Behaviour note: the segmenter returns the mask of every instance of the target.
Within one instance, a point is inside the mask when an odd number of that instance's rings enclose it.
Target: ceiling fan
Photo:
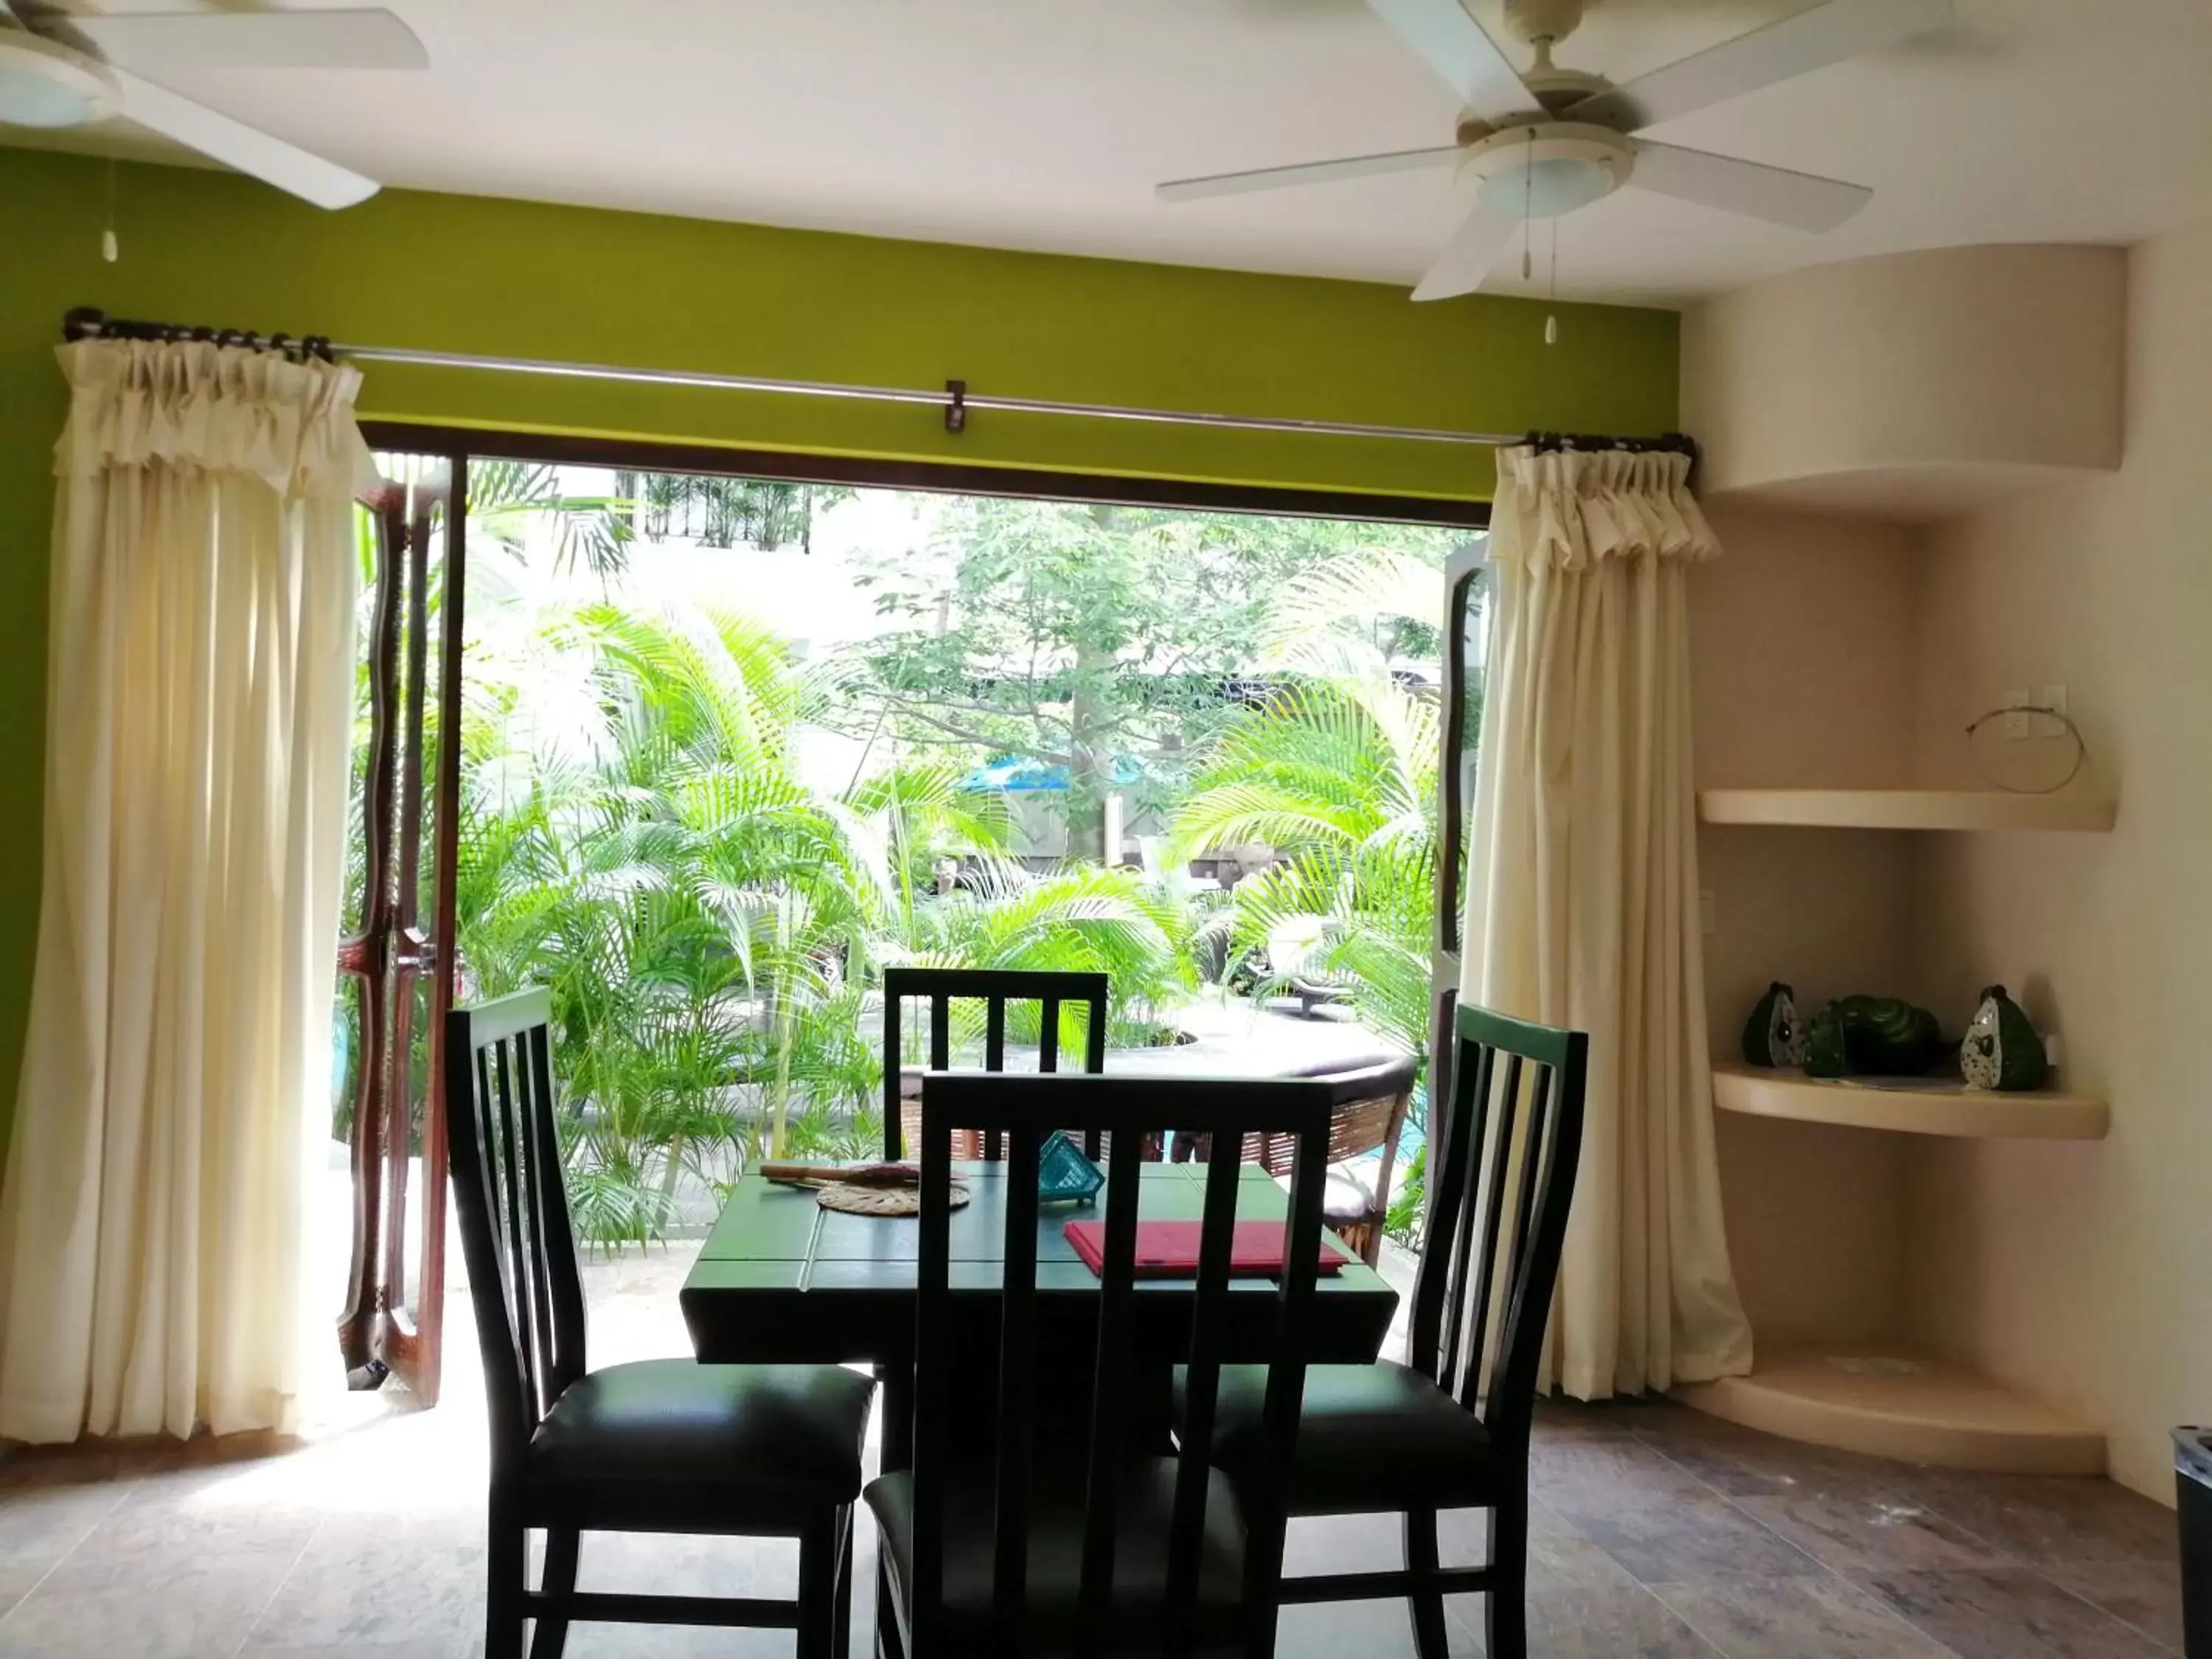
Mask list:
[[[1160,198],[1178,202],[1401,171],[1450,167],[1474,210],[1413,292],[1419,301],[1478,290],[1524,222],[1569,214],[1629,185],[1809,232],[1831,230],[1863,206],[1873,192],[1855,185],[1633,137],[1649,126],[1943,26],[1952,16],[1952,0],[1829,0],[1622,84],[1553,64],[1553,52],[1581,23],[1584,0],[1504,0],[1507,26],[1532,51],[1532,66],[1521,72],[1456,0],[1366,0],[1368,3],[1446,82],[1465,104],[1453,145],[1182,179],[1158,185]]]
[[[176,70],[422,70],[429,62],[422,43],[398,15],[383,9],[261,12],[203,12],[121,15],[65,12],[33,0],[0,0],[0,124],[53,129],[88,125],[117,115],[324,208],[351,206],[377,191],[379,183],[169,90],[158,77]]]

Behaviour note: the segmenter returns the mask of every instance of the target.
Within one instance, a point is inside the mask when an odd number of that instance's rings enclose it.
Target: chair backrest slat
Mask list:
[[[1186,1406],[1180,1431],[1181,1450],[1170,1530],[1166,1621],[1170,1631],[1188,1627],[1194,1605],[1212,1454],[1221,1358],[1220,1324],[1226,1292],[1240,1176],[1240,1143],[1222,1136],[1212,1141],[1208,1155],[1199,1269],[1187,1371]]]
[[[1108,1160],[1105,1239],[1100,1271],[1097,1330],[1086,1476],[1085,1520],[1079,1585],[1080,1612],[1085,1628],[1103,1628],[1111,1598],[1128,1381],[1128,1358],[1139,1197],[1139,1138],[1117,1133]]]
[[[1300,1148],[1285,1223],[1285,1259],[1266,1352],[1225,1356],[1269,1362],[1265,1425],[1271,1452],[1285,1465],[1294,1444],[1319,1253],[1330,1095],[1326,1085],[1305,1080],[1231,1080],[1062,1074],[1041,1078],[952,1072],[924,1078],[921,1121],[921,1201],[915,1405],[915,1568],[908,1613],[917,1654],[927,1653],[942,1620],[945,1486],[957,1462],[977,1455],[956,1437],[957,1328],[951,1316],[951,1184],[956,1132],[1002,1131],[1011,1152],[1001,1179],[1004,1237],[991,1600],[1000,1650],[1022,1651],[1037,1433],[1038,1249],[1060,1218],[1042,1216],[1035,1186],[1038,1149],[1050,1127],[1100,1133],[1109,1146],[1085,1467],[1084,1516],[1076,1589],[1084,1639],[1102,1647],[1130,1616],[1115,1598],[1118,1522],[1133,1447],[1126,1439],[1141,1303],[1136,1269],[1147,1142],[1176,1127],[1213,1136],[1203,1193],[1200,1255],[1185,1351],[1149,1358],[1187,1360],[1186,1418],[1175,1473],[1163,1627],[1147,1634],[1151,1646],[1172,1647],[1190,1634],[1205,1527],[1209,1469],[1238,1200],[1248,1190],[1274,1204],[1273,1183],[1246,1183],[1237,1158],[1247,1133],[1290,1135]],[[1280,1572],[1282,1493],[1275,1491],[1249,1516],[1248,1569],[1270,1580]],[[1183,1172],[1153,1164],[1158,1178],[1188,1183]]]
[[[1006,1007],[1005,1000],[994,998],[986,1004],[986,1030],[985,1069],[995,1073],[1005,1070]],[[985,1139],[985,1155],[987,1159],[996,1161],[1002,1157],[1002,1142],[1000,1132],[993,1131]],[[940,1068],[948,1062],[933,1060],[933,1067]]]
[[[498,1045],[492,1052],[496,1085],[498,1163],[501,1210],[507,1231],[511,1289],[501,1287],[509,1298],[522,1360],[522,1380],[532,1411],[542,1415],[544,1407],[539,1358],[538,1269],[529,1220],[528,1182],[522,1155],[527,1137],[518,1133],[514,1069],[507,1045]]]
[[[1464,1004],[1455,1011],[1450,1096],[1437,1167],[1430,1175],[1431,1206],[1411,1320],[1412,1362],[1483,1418],[1495,1444],[1508,1455],[1525,1455],[1534,1385],[1579,1160],[1589,1042],[1584,1034],[1512,1019]]]
[[[1031,1421],[1036,1388],[1036,1253],[1011,1251],[1005,1259],[998,1401],[1001,1441],[994,1507],[994,1607],[1006,1651],[1018,1653],[1026,1598],[1029,1531],[1028,1507],[1034,1460]],[[1012,1152],[1006,1167],[1006,1227],[1009,1236],[1034,1237],[1037,1225],[1039,1153],[1046,1130],[1031,1125],[1007,1132]]]
[[[541,1274],[549,1313],[546,1397],[549,1404],[586,1371],[583,1351],[585,1305],[565,1183],[551,1066],[550,1021],[533,1028],[528,1042],[520,1046],[520,1060],[530,1077],[538,1179],[535,1185],[542,1222],[543,1268]]]
[[[929,1011],[929,1062],[931,1069],[942,1069],[950,1065],[950,1000],[939,997],[931,1002]]]
[[[1518,1237],[1518,1222],[1510,1211],[1498,1210],[1514,1191],[1511,1178],[1522,1090],[1523,1056],[1508,1052],[1503,1080],[1492,1098],[1478,1109],[1475,1122],[1480,1128],[1488,1160],[1480,1184],[1461,1209],[1458,1230],[1470,1241],[1468,1269],[1461,1276],[1461,1296],[1474,1296],[1472,1316],[1452,1321],[1454,1348],[1465,1347],[1464,1370],[1455,1370],[1449,1363],[1440,1382],[1468,1403],[1478,1395],[1484,1384],[1485,1342],[1500,1263],[1517,1260],[1511,1241]]]
[[[457,1212],[485,1369],[495,1480],[513,1474],[532,1432],[560,1393],[586,1369],[583,1299],[564,1188],[550,1066],[550,996],[537,989],[449,1012],[445,1046],[445,1108]]]
[[[949,1121],[933,1121],[925,1110],[921,1132],[913,1444],[917,1474],[916,1522],[912,1548],[914,1576],[909,1627],[916,1656],[933,1651],[943,1598],[944,1535],[942,1491],[921,1486],[919,1471],[945,1468],[951,1455],[952,1425],[950,1419],[956,1358],[946,1313],[950,1298],[951,1129]]]
[[[1244,1603],[1259,1606],[1276,1592],[1286,1535],[1288,1477],[1293,1465],[1304,1380],[1304,1365],[1271,1366],[1263,1401],[1263,1448],[1247,1508],[1248,1541],[1244,1565]],[[1292,1243],[1280,1284],[1281,1322],[1286,1329],[1304,1330],[1317,1285],[1316,1239]],[[1325,1135],[1318,1144],[1302,1146],[1291,1179],[1291,1201],[1293,1217],[1321,1213],[1328,1171]]]
[[[1085,1065],[1090,1073],[1104,1071],[1110,979],[1104,972],[897,967],[884,974],[884,1157],[895,1160],[908,1156],[906,1143],[915,1124],[904,1092],[904,1006],[912,1000],[925,1003],[927,1028],[927,1066],[936,1072],[953,1066],[953,1005],[976,1001],[984,1005],[984,1068],[1001,1072],[1008,1062],[1008,1005],[1035,1002],[1041,1007],[1037,1054],[1039,1071],[1049,1073],[1060,1070],[1061,1008],[1077,1004],[1086,1011]],[[992,1162],[1003,1157],[1004,1140],[997,1134],[985,1134],[980,1150]],[[1084,1150],[1094,1158],[1100,1155],[1099,1141],[1093,1136],[1086,1138]]]
[[[1477,1059],[1478,1082],[1464,1109],[1455,1106],[1443,1126],[1432,1123],[1431,1130],[1455,1129],[1467,1111],[1475,1115],[1464,1131],[1443,1133],[1442,1168],[1431,1174],[1428,1238],[1417,1277],[1413,1332],[1417,1364],[1435,1364],[1440,1336],[1443,1346],[1438,1377],[1448,1380],[1458,1375],[1463,1322],[1455,1317],[1446,1325],[1445,1310],[1460,1307],[1471,1269],[1473,1227],[1461,1224],[1466,1189],[1480,1166],[1488,1111],[1494,1055],[1487,1051]]]

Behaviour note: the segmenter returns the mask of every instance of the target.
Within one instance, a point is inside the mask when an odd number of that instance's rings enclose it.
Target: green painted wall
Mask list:
[[[106,165],[81,158],[0,149],[0,1110],[11,1110],[36,925],[50,455],[65,404],[51,353],[64,310],[89,303],[118,315],[324,333],[337,339],[518,356],[922,387],[963,378],[979,393],[1473,430],[1664,431],[1675,422],[1676,317],[1665,312],[1563,305],[1558,346],[1542,344],[1543,304],[1486,296],[1417,307],[1395,287],[972,249],[394,190],[342,214],[324,213],[228,173],[136,166],[116,170],[120,263],[100,260]],[[954,438],[932,409],[368,365],[361,404],[363,416],[858,454],[1477,498],[1492,483],[1487,453],[1451,446],[1241,434],[980,413]]]

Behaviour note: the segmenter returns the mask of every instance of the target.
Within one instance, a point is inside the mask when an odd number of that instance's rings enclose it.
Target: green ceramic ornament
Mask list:
[[[1765,1067],[1796,1066],[1804,1061],[1804,1029],[1794,1003],[1794,989],[1785,982],[1773,981],[1752,1011],[1742,1032],[1741,1050],[1747,1064]]]
[[[1808,1076],[1833,1079],[1846,1075],[1849,1069],[1840,1005],[1832,1000],[1814,1016],[1806,1029],[1802,1065]]]
[[[1935,1015],[1901,999],[1853,995],[1827,1004],[1808,1026],[1805,1068],[1809,1075],[1829,1078],[1849,1075],[1910,1076],[1924,1073],[1942,1055],[1944,1046]]]
[[[1967,1029],[1960,1055],[1961,1068],[1967,1087],[1982,1090],[2026,1091],[2041,1087],[2049,1071],[2046,1050],[2023,1010],[2009,998],[2002,984],[1984,988],[1978,1007]]]

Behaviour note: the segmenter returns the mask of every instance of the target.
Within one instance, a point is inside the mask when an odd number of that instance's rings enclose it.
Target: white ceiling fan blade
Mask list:
[[[1827,0],[1820,3],[1581,101],[1566,111],[1564,119],[1601,125],[1632,132],[1942,27],[1953,19],[1953,0]]]
[[[1527,88],[1511,62],[1456,0],[1368,0],[1369,4],[1445,82],[1463,103],[1480,115],[1491,118],[1541,111],[1541,104]]]
[[[377,192],[378,183],[125,70],[110,70],[120,91],[122,113],[137,124],[317,205],[332,210],[352,205]]]
[[[1810,232],[1834,229],[1864,206],[1874,192],[1867,187],[1701,151],[1637,140],[1635,164],[1627,182],[1634,186],[1726,211]]]
[[[421,41],[398,15],[382,8],[306,11],[196,12],[133,15],[71,15],[68,27],[93,43],[110,64],[153,74],[176,69],[261,69],[418,70],[428,67],[428,56]]]
[[[1411,296],[1418,302],[1442,299],[1477,291],[1506,249],[1521,222],[1478,207],[1467,219],[1424,276]]]
[[[1164,201],[1180,202],[1447,166],[1455,161],[1462,152],[1454,146],[1373,155],[1326,161],[1191,178],[1162,183],[1155,187],[1155,195]]]

